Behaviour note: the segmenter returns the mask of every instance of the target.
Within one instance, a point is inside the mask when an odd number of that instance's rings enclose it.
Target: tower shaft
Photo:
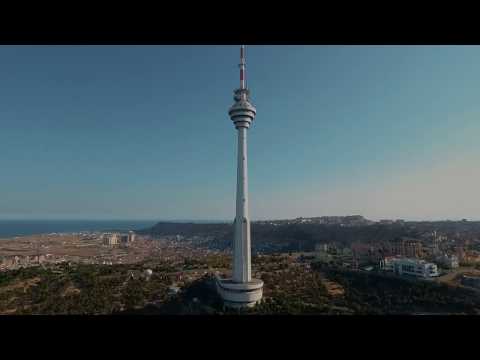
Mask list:
[[[251,279],[251,260],[250,227],[250,222],[248,208],[248,178],[247,155],[247,128],[242,126],[238,128],[237,180],[236,209],[234,241],[233,258],[234,256],[233,269],[233,275],[232,277],[235,282],[249,282]]]

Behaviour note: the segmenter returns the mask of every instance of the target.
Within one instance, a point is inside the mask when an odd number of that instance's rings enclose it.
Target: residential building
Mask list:
[[[459,266],[459,260],[457,256],[455,255],[451,255],[443,254],[437,258],[437,261],[444,267],[448,269],[452,269],[460,267]]]

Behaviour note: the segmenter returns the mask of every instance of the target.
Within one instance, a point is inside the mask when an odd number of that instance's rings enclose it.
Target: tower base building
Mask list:
[[[217,276],[216,286],[217,284],[217,291],[224,301],[224,305],[231,308],[235,308],[252,307],[262,299],[263,293],[263,280],[253,279],[249,282],[239,283],[235,282],[231,279],[222,279]]]

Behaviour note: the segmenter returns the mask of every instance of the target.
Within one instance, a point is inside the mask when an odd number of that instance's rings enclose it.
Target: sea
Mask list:
[[[21,236],[42,234],[57,233],[91,232],[98,231],[133,231],[145,229],[154,225],[159,221],[137,220],[0,220],[0,239]]]
[[[13,237],[43,234],[58,233],[90,232],[125,231],[136,231],[149,228],[161,221],[166,222],[173,222],[182,223],[186,222],[201,223],[217,223],[230,222],[225,220],[0,220],[0,240]]]

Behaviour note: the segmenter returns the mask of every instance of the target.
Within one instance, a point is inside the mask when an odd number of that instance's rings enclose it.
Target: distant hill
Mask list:
[[[312,251],[316,243],[337,243],[343,245],[348,245],[354,242],[373,243],[394,241],[404,237],[411,238],[418,238],[427,232],[439,231],[451,237],[465,236],[469,238],[480,238],[480,222],[464,221],[447,221],[397,222],[386,223],[382,222],[371,222],[362,218],[354,217],[355,223],[346,225],[336,217],[322,217],[335,220],[333,224],[325,224],[323,220],[315,223],[316,218],[302,218],[291,220],[251,222],[252,236],[252,250],[267,251]],[[202,237],[210,237],[209,246],[220,249],[230,248],[233,237],[233,223],[190,223],[160,222],[150,228],[139,232],[156,236],[166,236],[179,235],[187,237],[197,236]]]
[[[160,236],[167,236],[176,235],[187,236],[216,235],[222,235],[231,230],[232,224],[224,223],[198,223],[188,222],[184,223],[178,222],[159,222],[150,228],[139,231],[137,233],[150,234]]]

